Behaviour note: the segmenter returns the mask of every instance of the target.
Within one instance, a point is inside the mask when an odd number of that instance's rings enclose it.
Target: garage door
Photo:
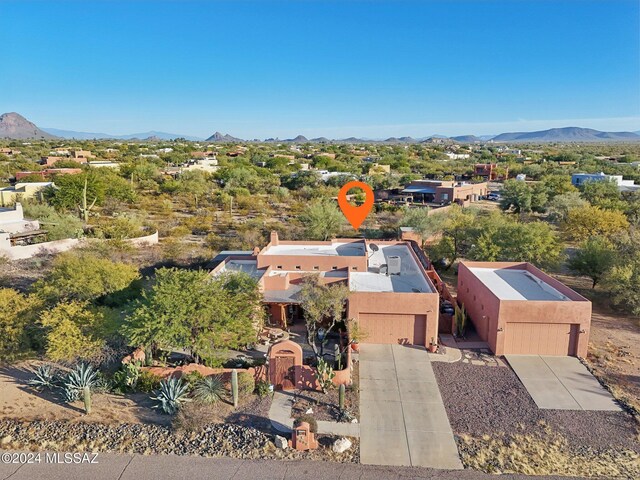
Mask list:
[[[579,333],[579,325],[575,324],[520,323],[512,323],[506,323],[506,334],[504,350],[504,354],[527,354],[550,355],[576,355],[577,338]]]
[[[359,326],[366,335],[363,343],[394,344],[412,344],[425,346],[426,336],[426,315],[400,314],[362,313],[358,315]]]

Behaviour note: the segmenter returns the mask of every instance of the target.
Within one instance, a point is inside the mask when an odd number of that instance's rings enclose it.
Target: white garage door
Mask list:
[[[518,323],[512,322],[506,324],[506,334],[504,350],[504,354],[527,354],[550,355],[576,355],[577,340],[579,329],[579,325],[575,324],[527,323]]]
[[[426,315],[400,314],[361,313],[358,317],[359,326],[367,336],[362,343],[393,344],[412,344],[425,346],[426,338]]]

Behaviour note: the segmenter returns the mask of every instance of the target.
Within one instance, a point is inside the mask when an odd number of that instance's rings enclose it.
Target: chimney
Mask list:
[[[278,246],[279,244],[279,239],[277,231],[271,231],[270,238],[270,242],[272,246]]]

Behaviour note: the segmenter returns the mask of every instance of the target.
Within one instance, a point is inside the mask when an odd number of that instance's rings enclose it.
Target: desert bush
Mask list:
[[[256,383],[255,391],[258,396],[262,398],[263,397],[267,396],[270,392],[270,386],[269,382],[265,381],[260,381]]]
[[[52,366],[47,364],[42,364],[44,365],[40,365],[33,371],[34,377],[28,381],[28,384],[33,387],[38,391],[49,390],[49,391],[56,387],[57,380],[56,375],[56,370]]]
[[[140,392],[149,393],[159,388],[162,378],[148,371],[141,371],[136,384],[136,390]]]
[[[241,398],[246,397],[250,395],[254,392],[256,386],[254,377],[251,373],[247,372],[240,372],[238,375],[238,393]]]
[[[222,420],[216,408],[210,404],[197,402],[193,402],[184,405],[177,413],[172,422],[172,429],[180,433],[200,432],[207,424],[220,423]]]
[[[205,378],[199,371],[195,370],[184,375],[180,378],[187,383],[190,391],[200,382]]]

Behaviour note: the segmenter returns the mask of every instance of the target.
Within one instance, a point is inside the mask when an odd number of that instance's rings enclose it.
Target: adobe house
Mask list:
[[[446,204],[454,202],[464,204],[477,201],[482,197],[486,196],[488,192],[488,188],[487,183],[468,183],[455,181],[435,180],[416,180],[407,185],[400,193],[412,195],[414,202],[421,203],[429,203]]]
[[[495,355],[516,354],[536,354],[586,357],[587,353],[592,307],[591,302],[565,285],[528,263],[500,262],[461,262],[458,271],[457,299],[459,304],[464,304],[470,319],[482,340],[487,342]]]
[[[349,286],[350,293],[347,304],[347,318],[357,320],[360,327],[368,336],[362,343],[405,344],[426,346],[437,342],[439,311],[439,295],[423,264],[408,241],[371,241],[363,239],[335,239],[325,242],[303,241],[281,241],[276,232],[272,232],[269,244],[260,250],[242,255],[229,255],[212,271],[213,275],[226,271],[244,271],[256,279],[264,296],[264,302],[269,314],[271,324],[287,328],[294,323],[304,322],[299,295],[304,277],[317,273],[323,283],[339,282]]]

